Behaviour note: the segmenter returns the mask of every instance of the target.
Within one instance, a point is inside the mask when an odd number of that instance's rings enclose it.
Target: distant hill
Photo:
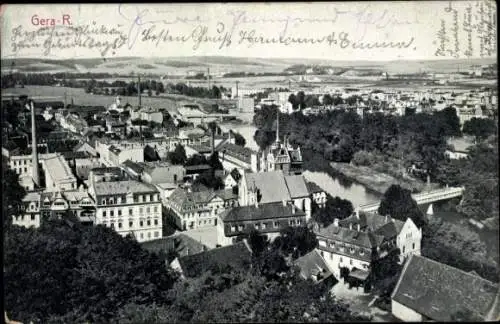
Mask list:
[[[380,61],[342,61],[296,58],[298,59],[251,58],[216,56],[193,56],[186,57],[150,58],[130,57],[110,58],[106,59],[100,58],[56,60],[25,58],[13,59],[2,59],[3,68],[1,72],[6,73],[14,61],[14,68],[20,72],[97,72],[114,74],[151,73],[160,75],[169,74],[183,74],[191,71],[206,72],[208,67],[212,73],[245,72],[281,72],[290,67],[299,65],[310,67],[318,66],[335,68],[344,70],[371,69],[392,74],[402,73],[435,72],[443,73],[457,71],[467,71],[471,65],[480,65],[497,63],[495,59],[428,60],[410,61],[401,60],[384,62]]]

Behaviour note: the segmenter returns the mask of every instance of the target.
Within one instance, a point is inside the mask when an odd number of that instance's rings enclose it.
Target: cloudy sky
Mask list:
[[[487,30],[488,25],[474,26],[481,17],[486,21],[496,15],[496,3],[487,1],[431,2],[418,1],[406,2],[319,3],[229,4],[122,4],[97,5],[92,4],[72,5],[12,5],[2,6],[2,58],[31,57],[45,57],[50,59],[133,56],[153,57],[218,55],[223,56],[280,58],[310,58],[342,60],[444,59],[453,57],[466,58],[466,51],[472,48],[472,57],[483,55],[496,57],[496,53],[481,52],[480,37],[483,33],[476,29]],[[121,47],[103,52],[98,48],[78,47],[58,48],[53,46],[49,52],[44,52],[47,34],[33,36],[29,34],[52,22],[60,26],[69,21],[74,26],[113,29],[118,32],[112,35],[92,34],[93,42],[112,42],[121,35],[127,39]],[[383,48],[361,49],[352,47],[353,42],[365,46],[375,43],[402,42],[405,48]],[[347,35],[348,45],[342,49],[340,45],[340,35]],[[296,42],[302,39],[324,39],[316,44]],[[468,34],[463,25],[468,23],[467,17],[471,17],[472,31]],[[71,43],[74,39],[61,37],[62,44]],[[445,55],[435,56],[440,47]],[[280,38],[291,42],[287,45],[280,42]],[[496,38],[484,36],[492,42],[496,42]],[[52,44],[56,43],[56,38],[51,38]],[[143,40],[145,33],[150,39]],[[489,34],[496,34],[496,29]]]

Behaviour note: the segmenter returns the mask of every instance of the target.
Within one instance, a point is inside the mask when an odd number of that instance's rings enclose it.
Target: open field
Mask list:
[[[15,65],[15,69],[21,72],[50,72],[54,71],[65,72],[105,72],[113,74],[148,73],[159,75],[179,73],[183,74],[190,70],[206,72],[208,67],[215,74],[241,71],[248,72],[280,72],[293,65],[301,64],[313,66],[318,65],[346,68],[351,70],[364,69],[372,69],[391,74],[400,73],[435,72],[447,73],[459,70],[464,71],[472,65],[494,64],[496,60],[492,59],[451,60],[381,61],[345,61],[304,59],[300,58],[292,59],[260,58],[228,57],[198,56],[187,57],[151,58],[128,57],[105,59],[100,58],[59,60],[35,59],[22,58],[2,60],[2,65],[10,67],[13,61]]]

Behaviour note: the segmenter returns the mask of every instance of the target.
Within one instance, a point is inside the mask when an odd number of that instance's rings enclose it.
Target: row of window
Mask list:
[[[19,166],[23,165],[27,165],[28,164],[28,160],[13,160],[13,164],[14,166],[19,165]]]
[[[146,194],[144,195],[138,195],[134,197],[134,203],[151,202],[158,201],[158,194]],[[116,197],[116,201],[114,198],[105,198],[101,199],[101,205],[109,205],[120,204],[125,203],[126,199],[122,199],[122,197]]]
[[[159,233],[160,232],[156,231],[154,233],[154,238],[158,238],[159,237]],[[148,232],[147,234],[147,238],[150,239],[151,237],[151,232]],[[140,233],[140,239],[144,239],[144,233]]]
[[[289,221],[289,225],[292,226],[299,226],[303,223],[301,219],[293,219]],[[265,223],[255,223],[254,226],[255,229],[258,230],[262,229],[263,230],[267,228],[267,224]],[[241,231],[245,230],[244,229],[244,225],[235,225],[231,226],[231,232],[235,232],[236,230]],[[273,221],[273,228],[278,228],[281,224],[277,221]]]
[[[128,214],[129,216],[133,216],[133,208],[129,208],[128,210]],[[144,215],[144,208],[142,207],[139,208],[139,213],[140,215]],[[114,210],[110,210],[109,212],[109,216],[112,217],[116,216],[115,215]],[[146,213],[148,216],[151,212],[151,208],[150,207],[146,207]],[[117,212],[117,216],[122,216],[122,209],[118,209]],[[155,206],[153,208],[153,213],[158,213],[158,208],[159,207]],[[102,216],[105,217],[107,216],[107,211],[105,210],[102,212]]]
[[[112,222],[108,224],[106,223],[103,224],[106,226],[108,226],[114,229],[115,228],[115,224],[116,223]],[[123,223],[121,222],[117,222],[117,227],[118,229],[122,229],[123,227]],[[156,227],[157,226],[159,225],[159,221],[158,219],[154,219],[153,223]],[[144,227],[145,222],[142,220],[140,220],[139,223],[139,227]],[[146,226],[150,227],[152,223],[151,220],[147,220],[146,222]],[[134,225],[134,221],[129,221],[129,228],[132,228]]]
[[[26,216],[26,220],[30,220],[34,221],[36,219],[36,215],[34,214],[30,214],[32,215],[22,215],[16,216],[16,220],[21,220],[22,222],[25,218]]]
[[[339,268],[344,261],[343,257],[341,256],[340,255],[339,262]],[[326,252],[327,256],[329,253],[330,260],[333,260],[333,257],[334,255],[335,254]],[[349,258],[347,258],[349,261],[349,265],[353,266],[353,259]],[[362,267],[365,269],[369,268],[368,267],[368,265],[366,264],[362,264]],[[325,257],[325,252],[321,251],[320,253],[323,258]]]
[[[340,242],[341,243],[336,243],[332,241],[328,243],[328,246],[333,249],[337,248],[341,251],[344,252],[347,247],[349,252],[349,253],[353,254],[356,252],[356,248],[353,246],[348,246],[344,243]],[[358,250],[360,255],[364,255],[365,253],[364,249],[360,248]],[[326,247],[326,242],[323,241],[323,242]]]

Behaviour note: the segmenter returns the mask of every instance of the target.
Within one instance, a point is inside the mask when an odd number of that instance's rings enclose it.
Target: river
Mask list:
[[[354,182],[344,180],[333,175],[330,175],[325,172],[313,171],[306,170],[303,174],[307,181],[314,182],[329,194],[334,197],[336,196],[351,201],[354,207],[375,202],[381,197],[368,191],[364,186]],[[234,131],[240,133],[246,140],[246,146],[254,150],[258,150],[258,146],[253,137],[257,128],[253,125],[249,123],[234,124],[225,123],[221,125],[225,128],[230,128]]]

